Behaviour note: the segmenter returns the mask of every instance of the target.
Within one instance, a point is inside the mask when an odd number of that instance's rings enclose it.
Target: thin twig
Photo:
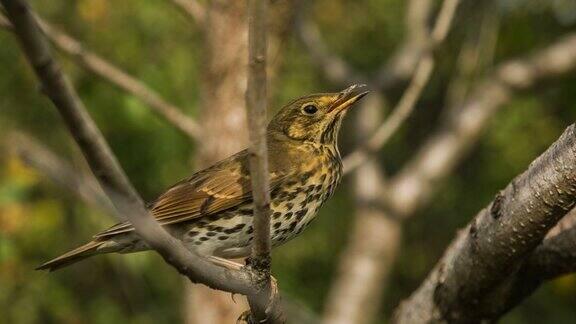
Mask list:
[[[423,54],[429,46],[429,20],[433,7],[433,0],[408,0],[406,3],[406,12],[404,21],[406,37],[390,57],[381,66],[373,79],[373,82],[376,88],[382,91],[386,91],[409,79],[413,75],[418,62]]]
[[[359,165],[355,173],[356,184],[355,189],[358,201],[354,229],[351,240],[344,251],[340,260],[336,277],[330,291],[323,320],[325,324],[356,323],[368,323],[374,321],[389,274],[399,250],[401,233],[401,220],[395,218],[393,211],[386,210],[385,205],[379,202],[388,185],[382,181],[382,171],[378,170],[377,161],[371,161],[361,164],[364,152],[358,151],[343,162],[345,173]],[[429,36],[428,19],[432,1],[411,0],[408,5],[407,22],[408,38],[393,57],[385,68],[385,80],[376,80],[377,86],[385,90],[394,83],[404,79],[406,73],[414,73],[412,81],[408,87],[393,113],[385,123],[386,127],[377,132],[374,141],[387,141],[397,130],[411,113],[433,70],[434,62],[431,52],[421,57],[423,51],[430,47],[430,37],[444,38],[447,31],[439,28]],[[452,16],[455,10],[448,10],[452,1],[446,0],[438,20],[445,20],[450,12]],[[368,133],[360,136],[369,136],[381,122],[368,129]],[[366,121],[373,123],[379,119],[369,115]],[[359,124],[359,133],[363,131]],[[414,72],[413,64],[417,64]],[[370,105],[367,100],[364,105]]]
[[[465,39],[457,57],[455,65],[455,71],[448,84],[446,92],[445,107],[443,113],[445,117],[456,109],[460,107],[469,94],[470,87],[477,81],[478,77],[486,72],[487,68],[493,65],[494,52],[497,44],[500,26],[498,12],[493,8],[489,8],[493,10],[484,10],[481,20],[479,28],[474,28],[469,31],[470,35]]]
[[[246,104],[248,116],[249,134],[250,143],[249,148],[249,162],[253,197],[254,213],[253,221],[254,235],[250,264],[262,277],[258,286],[259,294],[249,298],[254,321],[258,323],[270,322],[265,310],[257,306],[265,303],[270,297],[271,292],[270,287],[271,244],[270,237],[270,203],[268,159],[268,153],[266,137],[267,82],[266,72],[267,38],[267,19],[268,0],[249,0],[248,5],[248,20],[249,24],[248,43],[249,52],[248,57],[249,66],[246,96]],[[262,302],[257,302],[258,298]]]
[[[424,59],[420,61],[409,87],[407,88],[393,112],[368,140],[356,150],[346,156],[343,160],[344,169],[343,170],[345,174],[351,172],[367,160],[370,154],[376,151],[388,141],[392,137],[408,118],[412,112],[418,100],[432,73],[434,65],[434,61],[431,55],[427,55]]]
[[[203,283],[213,288],[246,295],[254,294],[252,272],[244,270],[225,269],[186,249],[181,243],[165,231],[145,208],[141,199],[130,183],[96,125],[86,111],[85,107],[68,81],[61,72],[61,68],[53,58],[47,42],[43,37],[39,27],[26,2],[22,0],[0,0],[7,12],[16,34],[26,56],[43,86],[43,90],[55,105],[83,153],[93,172],[117,210],[132,223],[137,233],[149,246],[155,250],[170,264],[193,282]]]
[[[342,85],[348,85],[351,83],[367,83],[365,77],[360,74],[342,58],[331,51],[325,43],[316,25],[308,19],[304,19],[303,15],[301,12],[297,17],[295,25],[296,35],[309,53],[311,58],[323,71],[325,76],[330,82]]]
[[[470,91],[470,97],[443,122],[434,133],[430,135],[421,147],[397,174],[391,179],[384,199],[386,205],[400,217],[407,218],[426,202],[433,192],[433,184],[449,174],[479,137],[493,115],[506,103],[512,98],[513,91],[530,89],[547,79],[558,77],[570,73],[576,69],[576,33],[566,35],[554,43],[543,49],[530,54],[525,57],[509,60],[498,65],[494,68],[492,73],[488,75]]]
[[[127,92],[143,102],[151,108],[157,115],[161,117],[191,138],[196,140],[200,138],[201,128],[195,121],[188,116],[184,114],[182,109],[168,102],[158,93],[140,80],[132,76],[98,55],[83,47],[80,42],[37,17],[38,23],[45,35],[61,50],[72,57],[80,66],[100,77],[111,84]]]
[[[370,222],[356,223],[354,233],[361,233],[360,238],[371,243],[362,246],[362,252],[356,254],[371,256],[394,246],[397,242],[391,242],[378,231],[373,231],[374,228],[394,227],[388,224],[394,224],[404,218],[408,218],[414,215],[416,210],[424,206],[437,188],[434,184],[448,176],[465,156],[471,146],[476,142],[493,115],[507,102],[511,99],[513,90],[524,90],[536,87],[543,81],[550,78],[557,78],[573,72],[576,67],[576,34],[570,34],[553,44],[526,57],[505,62],[495,67],[493,72],[470,92],[474,94],[458,109],[434,132],[397,175],[389,180],[385,190],[385,194],[381,194],[381,201],[375,205],[385,206],[385,212],[389,218],[375,218]],[[363,272],[364,276],[372,276],[373,280],[379,280],[381,272],[376,271],[382,262],[389,260],[384,258],[364,258],[361,264],[349,259],[345,261],[348,266],[347,272],[355,272],[354,266],[372,269],[371,273]],[[355,298],[361,298],[371,291],[366,288],[362,295],[358,295],[358,290],[354,290]],[[372,259],[373,263],[365,262]],[[390,255],[396,253],[391,250]],[[376,286],[372,283],[369,287]]]
[[[379,150],[392,137],[408,118],[411,114],[423,90],[429,81],[433,71],[434,65],[434,58],[429,50],[419,61],[410,84],[392,113],[367,141],[364,145],[343,159],[345,174],[351,171],[367,160],[370,154]],[[445,0],[442,7],[435,25],[430,36],[430,43],[435,47],[443,41],[446,37],[455,12],[460,0]]]
[[[29,166],[78,197],[91,206],[115,217],[117,213],[107,196],[103,192],[92,174],[82,174],[71,165],[59,157],[53,152],[33,138],[22,133],[14,133],[9,136],[10,147],[21,160]]]

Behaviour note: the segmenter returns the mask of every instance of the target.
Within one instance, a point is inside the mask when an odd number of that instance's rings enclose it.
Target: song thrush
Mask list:
[[[303,231],[315,217],[319,209],[333,193],[342,176],[342,166],[337,144],[337,137],[343,118],[350,107],[368,92],[358,92],[359,86],[354,85],[338,93],[315,94],[296,99],[281,109],[268,125],[267,134],[271,199],[271,238],[273,247],[283,244]],[[252,219],[252,197],[247,154],[244,150],[175,184],[150,205],[150,209],[157,221],[189,248],[201,254],[223,258],[248,257],[253,236]],[[93,241],[41,265],[38,269],[54,270],[93,255],[113,252],[128,253],[147,250],[147,246],[134,231],[130,223],[123,222],[95,235]]]

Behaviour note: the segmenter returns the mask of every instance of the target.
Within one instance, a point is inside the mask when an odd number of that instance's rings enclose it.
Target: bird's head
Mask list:
[[[308,95],[295,100],[282,108],[274,117],[269,124],[268,129],[268,134],[281,134],[291,139],[301,141],[308,141],[323,144],[335,144],[342,120],[348,109],[350,107],[361,98],[366,95],[369,91],[359,91],[364,85],[352,85],[352,86],[338,93],[325,93]]]

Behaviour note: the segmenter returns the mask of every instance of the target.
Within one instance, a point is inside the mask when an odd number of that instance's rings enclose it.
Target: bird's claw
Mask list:
[[[277,279],[273,276],[271,274],[270,279],[270,294],[267,305],[265,311],[268,316],[274,307],[276,306],[280,299],[279,288]]]

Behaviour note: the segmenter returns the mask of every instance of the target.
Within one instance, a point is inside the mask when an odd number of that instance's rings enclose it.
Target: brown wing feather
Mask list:
[[[152,204],[150,210],[158,222],[162,225],[174,224],[214,214],[239,205],[251,199],[251,191],[250,178],[247,171],[246,151],[243,151],[178,183],[169,189]],[[95,235],[96,238],[107,237],[134,230],[130,222],[123,222],[115,225],[104,231]],[[283,172],[270,172],[270,189],[276,188],[288,175]]]

